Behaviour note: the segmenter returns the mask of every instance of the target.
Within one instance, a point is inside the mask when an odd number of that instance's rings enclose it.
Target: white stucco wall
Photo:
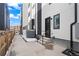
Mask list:
[[[75,33],[75,24],[73,27],[73,39],[78,42],[79,42],[79,39],[76,38]],[[77,3],[77,23],[79,23],[79,3]],[[79,32],[78,31],[78,33],[79,33]],[[78,34],[78,36],[79,36],[79,35]]]
[[[42,7],[42,35],[45,31],[45,18],[49,17],[49,16],[53,18],[54,14],[55,15],[59,13],[60,13],[60,29],[53,29],[53,19],[51,21],[51,37],[54,36],[57,38],[65,39],[66,40],[70,40],[70,25],[73,21],[74,23],[74,4],[70,3],[52,3],[51,5],[47,4],[43,6]],[[79,40],[75,38],[75,32],[74,33],[74,41],[75,41],[79,42]],[[75,27],[74,30],[75,31]],[[79,6],[79,5],[78,4],[78,6]],[[79,8],[78,9],[79,11]],[[78,11],[78,13],[79,13],[79,12]],[[79,18],[78,17],[78,19],[79,19]],[[79,21],[78,20],[78,22],[79,22]]]
[[[23,27],[24,27],[28,25],[28,3],[23,3]],[[25,30],[24,28],[23,31],[23,37],[26,38],[26,31],[28,28],[27,26]]]
[[[36,20],[35,21],[36,33],[37,35],[37,2],[35,5],[35,10]]]
[[[28,23],[28,16],[27,18],[28,14],[28,3],[23,3],[23,27],[27,25]]]

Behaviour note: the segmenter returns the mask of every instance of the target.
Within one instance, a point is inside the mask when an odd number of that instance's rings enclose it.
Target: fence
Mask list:
[[[3,56],[5,55],[10,45],[15,34],[15,31],[10,31],[8,32],[4,32],[0,37],[0,55]]]

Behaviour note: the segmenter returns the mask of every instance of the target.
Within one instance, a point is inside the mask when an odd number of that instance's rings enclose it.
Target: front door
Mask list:
[[[50,28],[51,30],[50,25],[50,17],[49,17],[45,19],[45,37],[51,38],[50,37],[50,32],[51,34],[50,30],[51,32]]]

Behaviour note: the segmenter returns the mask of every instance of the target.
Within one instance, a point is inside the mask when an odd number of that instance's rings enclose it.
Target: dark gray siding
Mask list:
[[[0,30],[4,30],[9,29],[10,26],[9,17],[8,7],[7,4],[3,3],[0,3]]]
[[[42,16],[42,5],[43,4],[39,3],[37,5],[37,34],[41,35],[41,27],[42,25],[41,26],[42,22],[41,24]]]

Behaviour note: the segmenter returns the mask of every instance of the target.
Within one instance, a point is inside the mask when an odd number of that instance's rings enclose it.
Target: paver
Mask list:
[[[46,49],[43,45],[38,43],[35,41],[31,41],[25,42],[20,35],[16,34],[9,49],[7,52],[6,56],[64,56],[66,55],[62,54],[62,51],[66,48],[64,48],[60,46],[55,44],[52,50]],[[28,38],[27,37],[27,39],[28,39]],[[30,41],[30,38],[29,39]],[[31,39],[32,39],[32,38],[31,37]],[[34,39],[34,38],[33,37],[33,39]]]

